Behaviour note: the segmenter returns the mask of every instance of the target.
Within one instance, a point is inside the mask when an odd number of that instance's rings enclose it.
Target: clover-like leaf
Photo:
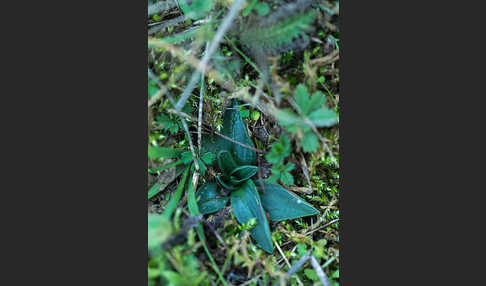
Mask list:
[[[251,180],[247,180],[238,190],[232,192],[230,196],[234,215],[240,224],[246,224],[251,218],[256,218],[257,222],[256,226],[251,229],[250,233],[260,247],[269,253],[273,253],[273,246],[270,229],[258,192],[254,184]]]
[[[268,162],[275,164],[281,163],[286,157],[290,155],[291,151],[290,139],[286,136],[285,135],[281,135],[279,141],[276,142],[272,144],[270,152],[266,155]]]
[[[220,191],[219,186],[214,182],[212,183],[208,183],[200,187],[196,194],[197,203],[200,211],[203,214],[207,214],[219,211],[220,210],[225,207],[230,197],[223,196]]]
[[[271,170],[272,171],[272,175],[269,179],[270,182],[275,183],[276,183],[279,178],[283,184],[288,185],[293,185],[294,183],[294,179],[292,175],[291,176],[290,171],[294,169],[295,165],[293,163],[290,163],[283,165],[284,164],[274,165]]]
[[[277,184],[272,184],[264,181],[264,187],[263,189],[257,181],[256,183],[260,192],[260,196],[263,207],[268,214],[271,221],[280,221],[290,219],[292,219],[319,214],[319,211],[310,204],[300,197],[289,191]]]

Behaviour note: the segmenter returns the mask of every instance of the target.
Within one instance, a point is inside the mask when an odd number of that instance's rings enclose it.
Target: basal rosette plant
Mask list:
[[[203,137],[203,149],[217,154],[217,165],[221,173],[216,178],[216,182],[209,182],[200,187],[196,194],[199,209],[202,214],[210,214],[223,209],[230,200],[234,215],[240,224],[246,224],[252,219],[256,219],[256,225],[250,230],[250,234],[259,246],[269,253],[273,253],[273,246],[270,229],[266,214],[270,220],[274,222],[319,214],[319,211],[300,197],[294,194],[277,184],[265,182],[261,186],[258,180],[253,181],[252,177],[257,173],[258,169],[255,164],[257,153],[253,150],[220,137],[207,136]],[[254,147],[253,143],[248,135],[245,124],[240,115],[237,101],[233,100],[232,107],[227,109],[224,114],[222,134],[244,144]]]

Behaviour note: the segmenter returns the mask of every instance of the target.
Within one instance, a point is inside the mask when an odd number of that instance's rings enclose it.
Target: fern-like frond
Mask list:
[[[264,27],[256,26],[246,30],[241,35],[240,39],[243,44],[249,48],[254,49],[255,47],[264,49],[268,52],[278,50],[288,45],[291,45],[294,40],[301,38],[305,41],[307,37],[305,33],[312,30],[312,23],[314,20],[315,14],[314,10],[309,12],[297,14],[287,17],[272,25]]]

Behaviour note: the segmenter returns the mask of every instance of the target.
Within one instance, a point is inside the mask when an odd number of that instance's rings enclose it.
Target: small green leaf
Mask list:
[[[179,5],[182,11],[190,18],[194,20],[198,20],[207,16],[210,10],[212,9],[213,5],[213,1],[211,0],[179,0]]]
[[[242,118],[248,118],[250,114],[250,111],[248,109],[244,109],[240,111],[240,114]]]
[[[263,16],[267,15],[269,13],[270,9],[269,5],[265,2],[259,2],[255,5],[254,9],[257,11],[258,15]]]
[[[314,111],[309,115],[309,119],[313,122],[313,124],[319,127],[329,127],[335,125],[338,121],[338,117],[337,113],[330,109],[321,108]]]
[[[265,215],[259,195],[252,180],[248,180],[237,190],[232,192],[230,196],[234,214],[239,223],[242,224],[248,223],[249,219],[256,218],[257,220],[257,225],[252,229],[250,231],[251,236],[256,240],[258,246],[262,247],[266,252],[271,253],[273,252],[273,244],[271,238],[271,234],[268,222]]]
[[[319,145],[318,140],[318,139],[314,133],[312,132],[306,132],[301,142],[302,144],[303,150],[306,152],[315,152]]]
[[[225,207],[225,206],[228,201],[229,197],[225,197],[220,193],[218,185],[215,183],[207,183],[199,188],[196,194],[196,198],[198,202],[199,211],[203,214],[207,214],[211,213],[216,212]]]
[[[159,89],[157,87],[156,83],[154,81],[150,80],[148,82],[148,94],[150,98],[157,93]]]
[[[279,141],[276,142],[272,144],[270,152],[266,155],[267,161],[273,164],[278,164],[282,162],[286,157],[290,155],[291,151],[290,139],[285,135],[281,135]]]
[[[269,215],[271,221],[279,221],[320,214],[319,211],[300,197],[288,191],[279,185],[277,184],[272,184],[264,182],[264,188],[259,187],[260,192],[261,201],[265,210]],[[259,186],[259,182],[256,183]]]
[[[315,271],[316,270],[310,269],[305,269],[304,272],[306,276],[310,279],[314,281],[317,281],[319,279]]]
[[[214,154],[215,153],[208,152],[204,154],[201,157],[202,161],[207,164],[210,165],[211,165],[216,157]]]
[[[293,169],[295,165],[293,163],[289,163],[285,165],[281,164],[274,165],[271,170],[272,171],[272,175],[269,179],[272,183],[276,183],[278,179],[280,179],[284,185],[292,185],[294,184],[294,180],[293,176],[289,173]]]
[[[251,118],[253,121],[257,121],[260,117],[260,112],[256,110],[254,110],[251,114]]]

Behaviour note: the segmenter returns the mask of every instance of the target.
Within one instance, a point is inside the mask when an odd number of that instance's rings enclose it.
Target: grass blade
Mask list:
[[[227,286],[228,285],[225,280],[222,274],[207,247],[203,227],[200,223],[196,228],[196,232],[199,238],[203,245],[203,247],[211,262],[214,270],[217,274],[219,279],[223,285]],[[190,214],[194,216],[201,215],[198,207],[192,182],[189,182],[188,191],[188,206]]]
[[[183,177],[178,186],[175,192],[167,205],[167,206],[162,215],[169,219],[176,208],[179,201],[182,195],[184,188],[188,172],[189,172],[190,166],[191,165],[188,165],[185,170]]]

